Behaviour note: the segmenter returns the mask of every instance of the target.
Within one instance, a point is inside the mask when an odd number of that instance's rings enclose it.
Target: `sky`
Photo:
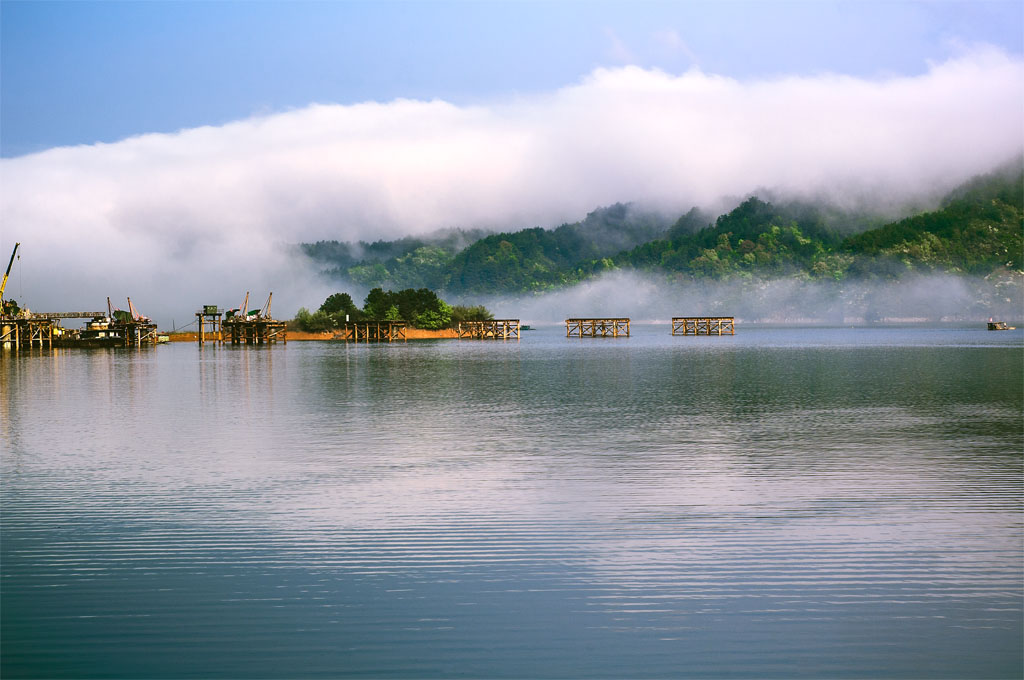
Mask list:
[[[965,45],[990,44],[1019,57],[1024,39],[1022,2],[729,2],[218,2],[55,2],[4,0],[0,4],[0,154],[8,158],[57,146],[116,141],[135,134],[175,131],[319,104],[350,104],[410,98],[473,104],[518,94],[549,92],[578,81],[596,69],[632,65],[679,73],[691,68],[739,79],[834,73],[868,78],[923,74],[930,64],[957,55]]]
[[[1020,153],[1024,134],[1024,2],[25,2],[2,0],[0,4],[0,251],[21,240],[20,293],[35,309],[83,308],[125,293],[158,320],[189,314],[194,306],[272,287],[285,313],[318,304],[331,287],[282,254],[285,245],[305,240],[390,238],[448,227],[514,229],[576,221],[598,206],[629,200],[672,212],[740,197],[764,189],[887,210],[935,199],[941,192]]]

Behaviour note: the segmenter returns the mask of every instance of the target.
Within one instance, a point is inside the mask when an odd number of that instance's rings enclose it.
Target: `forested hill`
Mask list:
[[[513,232],[487,235],[479,232],[449,231],[438,235],[387,242],[353,244],[329,241],[300,245],[304,252],[322,265],[325,273],[333,278],[367,287],[417,288],[422,287],[457,292],[494,292],[538,290],[570,282],[566,275],[579,264],[617,253],[663,235],[671,224],[671,219],[653,212],[645,212],[623,203],[589,213],[584,220],[548,230],[537,227]]]
[[[1024,248],[1024,172],[1013,175],[995,175],[975,179],[952,193],[946,200],[942,209],[911,217],[847,239],[842,244],[842,251],[860,256],[873,256],[899,261],[909,267],[920,269],[945,269],[985,275],[999,267],[1021,270]]]
[[[883,225],[870,216],[850,214],[805,202],[771,203],[752,196],[717,219],[695,208],[673,221],[620,204],[592,212],[585,220],[553,229],[532,228],[513,232],[485,235],[452,231],[438,237],[352,245],[332,241],[302,246],[333,278],[366,287],[429,288],[456,294],[507,294],[543,291],[578,282],[612,269],[641,269],[676,279],[709,279],[798,277],[843,280],[849,278],[898,278],[910,272],[941,271],[987,275],[996,271],[1018,271],[1024,266],[1024,171],[978,176],[949,195],[939,209]]]

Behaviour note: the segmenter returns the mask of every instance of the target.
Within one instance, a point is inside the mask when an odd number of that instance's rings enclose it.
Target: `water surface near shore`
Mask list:
[[[523,332],[520,342],[424,341],[391,344],[297,343],[267,347],[171,345],[139,350],[59,350],[0,357],[0,558],[2,677],[940,677],[1021,677],[1022,622],[1024,333],[944,328],[740,328],[734,337],[671,337],[668,325],[634,325],[632,338],[566,339],[563,326]]]

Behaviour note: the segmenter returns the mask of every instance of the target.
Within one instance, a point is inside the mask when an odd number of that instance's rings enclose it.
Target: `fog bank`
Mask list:
[[[538,296],[492,298],[486,303],[497,318],[519,318],[526,324],[560,323],[571,317],[628,317],[636,321],[669,322],[673,316],[733,316],[740,322],[793,324],[798,323],[844,324],[851,325],[892,322],[984,322],[990,317],[1017,322],[1024,314],[1024,275],[984,278],[941,274],[911,275],[897,282],[865,281],[811,281],[794,279],[715,281],[684,283],[670,281],[667,277],[620,270],[567,289]]]

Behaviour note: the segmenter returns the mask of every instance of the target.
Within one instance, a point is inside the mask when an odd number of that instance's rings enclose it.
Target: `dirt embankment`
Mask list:
[[[458,332],[454,329],[444,329],[436,331],[412,328],[406,328],[406,335],[407,339],[458,339]]]
[[[406,336],[407,340],[430,339],[454,339],[458,337],[457,332],[453,329],[444,329],[436,331],[412,328],[406,328]],[[286,337],[286,341],[326,341],[340,339],[339,335],[333,331],[317,332],[305,332],[288,330]],[[186,332],[165,333],[171,342],[198,342],[198,331]],[[210,341],[209,333],[206,341]]]

